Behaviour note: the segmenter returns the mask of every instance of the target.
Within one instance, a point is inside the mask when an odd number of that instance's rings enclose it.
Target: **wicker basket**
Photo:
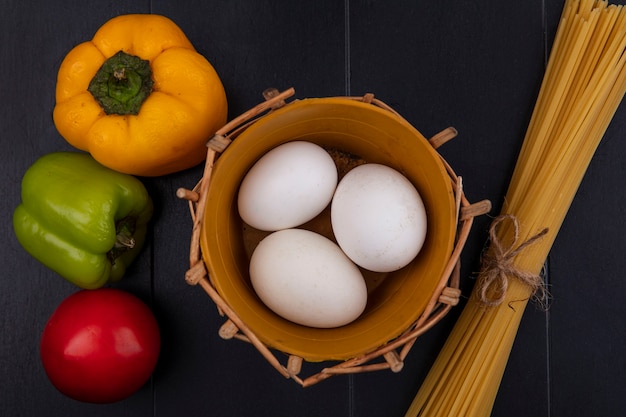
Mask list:
[[[279,373],[307,387],[334,375],[388,369],[397,373],[402,369],[404,360],[417,338],[442,319],[459,300],[459,258],[475,217],[486,213],[492,208],[488,200],[470,204],[463,193],[462,180],[436,151],[439,146],[456,136],[456,130],[448,127],[428,141],[396,112],[370,94],[360,97],[343,97],[284,101],[295,93],[293,89],[281,92],[271,89],[264,92],[265,101],[228,123],[209,142],[203,178],[191,189],[179,188],[177,196],[188,201],[193,224],[190,251],[190,268],[185,277],[190,285],[200,285],[217,306],[220,314],[228,318],[218,332],[223,339],[239,339],[251,343]],[[415,262],[395,276],[366,276],[372,301],[361,318],[346,326],[336,329],[314,329],[288,322],[269,311],[254,294],[247,275],[247,262],[251,251],[260,238],[238,218],[234,204],[237,188],[246,171],[265,152],[277,145],[294,139],[314,141],[330,150],[341,171],[349,170],[353,158],[395,166],[397,158],[403,161],[416,155],[421,159],[418,164],[411,161],[397,168],[413,181],[424,199],[429,215],[429,231],[434,229]],[[308,377],[300,377],[303,361],[333,363]],[[275,355],[276,350],[287,354],[286,364],[281,363]],[[310,230],[320,231],[313,222]]]

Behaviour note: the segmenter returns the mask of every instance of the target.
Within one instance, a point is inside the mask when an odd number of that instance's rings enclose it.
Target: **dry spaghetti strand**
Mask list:
[[[596,0],[566,0],[542,84],[514,171],[501,214],[514,218],[516,222],[506,222],[499,225],[493,237],[497,242],[533,242],[507,258],[506,291],[494,306],[486,306],[476,294],[480,289],[476,286],[440,353],[404,417],[428,417],[460,415],[471,417],[484,417],[491,412],[525,307],[537,287],[517,278],[511,271],[522,271],[525,276],[535,277],[539,275],[554,241],[592,158],[626,91],[626,13],[623,7]],[[479,280],[491,270],[485,267],[479,275]]]

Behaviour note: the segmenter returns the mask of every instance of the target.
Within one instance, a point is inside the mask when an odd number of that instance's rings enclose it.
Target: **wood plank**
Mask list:
[[[185,413],[195,415],[258,415],[289,416],[348,415],[347,380],[339,378],[306,390],[279,375],[252,346],[236,340],[224,341],[219,338],[217,332],[224,320],[201,288],[188,286],[184,280],[188,260],[191,225],[187,204],[175,198],[177,187],[193,187],[202,175],[202,166],[188,171],[155,181],[154,186],[162,207],[154,233],[154,277],[155,299],[167,344],[155,382],[155,403],[158,411],[164,415]],[[297,98],[342,94],[344,89],[343,4],[329,0],[315,2],[280,2],[269,4],[245,1],[221,2],[190,2],[184,9],[169,1],[153,1],[153,11],[169,16],[180,23],[198,50],[212,62],[221,77],[227,92],[231,119],[263,101],[262,92],[269,87],[284,89],[294,86]],[[278,358],[286,364],[286,356],[279,354]]]
[[[544,62],[542,9],[540,2],[462,1],[439,1],[434,3],[422,2],[409,6],[403,2],[372,3],[351,9],[351,91],[355,94],[371,91],[392,106],[428,138],[450,125],[459,131],[459,136],[439,149],[441,153],[463,179],[466,196],[472,201],[488,198],[494,206],[491,215],[497,215],[502,202],[541,80]],[[545,316],[529,312],[520,331],[521,347],[512,357],[493,416],[547,415],[548,406],[547,389],[541,381],[546,379]],[[377,409],[372,415],[403,415],[411,402],[462,306],[458,305],[438,327],[418,341],[406,361],[405,369],[398,375],[358,379],[357,400],[361,411]],[[462,272],[464,295],[468,296],[479,266],[480,254],[487,239],[489,215],[477,220],[463,254]],[[393,387],[374,400],[379,378],[384,379],[386,387]],[[518,397],[517,385],[523,386],[533,401]]]

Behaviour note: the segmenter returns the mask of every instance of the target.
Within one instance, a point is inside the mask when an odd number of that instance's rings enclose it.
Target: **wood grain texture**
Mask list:
[[[174,195],[178,187],[192,187],[202,174],[202,166],[160,178],[142,179],[155,200],[156,211],[149,243],[119,286],[139,296],[153,308],[163,332],[163,351],[153,379],[131,398],[112,405],[98,406],[73,401],[59,394],[47,380],[38,356],[39,336],[50,314],[75,288],[33,260],[20,246],[12,233],[11,214],[20,200],[20,179],[35,158],[54,151],[71,149],[55,130],[52,120],[56,71],[65,54],[78,43],[90,38],[98,27],[110,18],[123,13],[156,13],[166,15],[180,25],[197,49],[213,63],[224,83],[230,104],[229,119],[259,103],[263,89],[295,87],[297,98],[373,93],[394,108],[427,137],[453,125],[460,135],[440,150],[464,181],[466,196],[472,201],[490,198],[498,214],[536,97],[546,59],[563,2],[559,0],[523,2],[511,0],[462,1],[444,0],[435,2],[322,0],[316,2],[225,0],[142,0],[137,2],[31,1],[4,0],[0,21],[0,117],[1,163],[0,229],[8,240],[1,250],[3,268],[0,277],[0,416],[172,416],[176,415],[377,417],[403,415],[442,345],[462,305],[416,343],[400,373],[381,372],[332,378],[306,390],[281,377],[246,343],[221,340],[216,333],[223,320],[202,290],[185,284],[191,223],[187,206]],[[624,138],[626,134],[626,108],[622,105],[596,155],[549,258],[549,278],[554,301],[548,313],[527,308],[492,416],[525,417],[619,416],[626,407],[626,349],[624,257],[626,243]],[[462,257],[463,294],[469,294],[486,237],[490,216],[478,219]]]

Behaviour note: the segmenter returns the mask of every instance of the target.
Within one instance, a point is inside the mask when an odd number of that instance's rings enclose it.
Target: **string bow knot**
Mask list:
[[[492,223],[489,230],[489,236],[491,243],[489,250],[483,257],[477,292],[480,300],[484,305],[491,306],[499,305],[504,301],[508,287],[509,278],[515,278],[532,288],[533,295],[539,291],[545,296],[545,289],[542,276],[517,268],[514,263],[515,257],[526,248],[540,239],[547,234],[549,228],[545,228],[516,247],[519,237],[519,223],[516,217],[509,214],[498,216]],[[506,220],[512,221],[514,229],[513,239],[509,246],[505,246],[498,237],[496,232],[499,225]]]

